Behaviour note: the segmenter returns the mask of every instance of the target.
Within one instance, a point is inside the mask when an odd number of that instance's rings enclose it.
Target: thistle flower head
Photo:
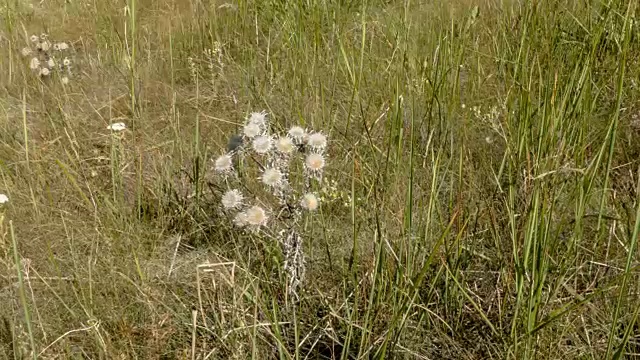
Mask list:
[[[276,142],[276,148],[279,153],[287,155],[292,153],[295,149],[292,139],[288,137],[284,136],[279,138]]]
[[[39,69],[40,65],[40,62],[38,58],[37,57],[33,57],[30,62],[30,66],[29,64],[31,70],[35,70]]]
[[[44,41],[40,43],[40,46],[41,50],[46,52],[47,51],[51,48],[51,43],[48,41]]]
[[[56,44],[59,51],[67,50],[69,47],[69,45],[65,42],[61,42]]]
[[[278,187],[282,185],[283,177],[283,175],[281,171],[276,168],[269,168],[265,169],[261,177],[262,182],[266,185],[272,187]]]
[[[244,212],[245,219],[247,224],[257,227],[267,225],[268,217],[265,210],[261,207],[256,205],[251,207]]]
[[[306,193],[308,194],[303,195],[300,205],[305,209],[309,211],[316,211],[319,205],[319,200],[315,194],[311,193]]]
[[[265,154],[269,152],[271,150],[272,146],[272,139],[268,136],[262,135],[255,138],[252,143],[252,146],[255,152],[259,154]]]
[[[238,209],[242,207],[242,203],[244,198],[240,191],[236,189],[232,189],[224,193],[221,200],[224,209],[229,210]]]
[[[259,126],[260,127],[265,127],[266,125],[266,112],[262,111],[263,112],[252,112],[249,117],[248,120],[248,124],[255,124]]]
[[[321,172],[325,165],[325,160],[323,154],[313,153],[307,156],[305,160],[305,165],[307,169],[313,172]]]
[[[293,126],[288,132],[289,137],[291,137],[294,142],[298,144],[302,143],[303,140],[306,134],[306,132],[302,127],[298,126]]]
[[[257,136],[261,133],[261,130],[259,125],[254,123],[249,123],[244,126],[243,131],[244,136],[251,139],[256,137]]]
[[[313,150],[317,151],[321,151],[325,149],[327,145],[327,140],[325,135],[319,132],[316,132],[309,135],[307,141],[308,146],[310,146]]]
[[[124,130],[126,129],[126,125],[122,122],[119,122],[111,124],[107,127],[107,129],[115,132],[119,132]]]
[[[219,156],[215,161],[214,167],[217,172],[230,172],[233,168],[233,163],[231,155],[227,154],[226,154]]]

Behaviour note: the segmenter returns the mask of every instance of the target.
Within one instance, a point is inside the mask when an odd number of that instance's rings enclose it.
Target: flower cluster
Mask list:
[[[70,78],[72,73],[72,62],[69,56],[70,46],[65,42],[52,42],[47,34],[41,34],[40,36],[34,35],[30,35],[30,45],[21,49],[21,54],[25,57],[29,58],[29,66],[32,71],[41,77],[48,77],[54,73],[58,73],[60,77],[60,81],[64,84],[68,84]]]

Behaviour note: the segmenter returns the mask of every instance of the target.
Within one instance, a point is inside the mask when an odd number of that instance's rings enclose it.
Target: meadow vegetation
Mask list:
[[[640,225],[640,4],[633,0],[453,0],[449,1],[339,0],[174,0],[152,1],[7,0],[0,7],[0,194],[0,279],[0,359],[625,359],[640,358],[640,255],[637,248]],[[312,186],[320,201],[317,210],[295,218],[305,276],[292,283],[287,248],[271,224],[244,232],[222,209],[227,184],[216,171],[216,161],[242,133],[246,118],[264,110],[274,133],[284,133],[295,125],[328,136],[323,173]],[[68,45],[50,68],[39,41]],[[254,170],[239,180],[256,182],[261,175]],[[277,218],[277,208],[264,205],[271,220]]]

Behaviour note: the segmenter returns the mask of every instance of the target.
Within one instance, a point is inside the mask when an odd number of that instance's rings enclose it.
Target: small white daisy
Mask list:
[[[250,225],[258,227],[266,225],[268,218],[265,210],[259,206],[253,206],[244,212],[246,221]]]
[[[24,47],[21,51],[22,56],[24,56],[24,57],[28,56],[32,54],[32,52],[31,48],[27,47]]]
[[[40,75],[44,76],[48,76],[50,74],[50,70],[48,68],[44,67],[40,69]]]
[[[9,200],[9,199],[7,195],[5,194],[0,193],[0,205],[5,204],[10,201]]]
[[[270,137],[262,135],[255,138],[252,143],[252,146],[255,152],[259,154],[265,154],[269,152],[271,150],[272,146],[272,140]]]
[[[244,136],[248,138],[253,138],[257,136],[261,133],[260,126],[257,124],[253,123],[249,123],[244,126],[243,131]]]
[[[314,172],[317,172],[322,171],[325,165],[325,160],[322,154],[312,153],[307,156],[305,160],[305,164],[307,168],[308,169]]]
[[[327,142],[326,136],[321,133],[317,132],[316,133],[310,134],[307,140],[307,143],[312,149],[317,150],[323,150],[326,148]]]
[[[288,131],[288,135],[297,143],[301,143],[304,138],[306,134],[305,130],[302,127],[298,126],[294,126]]]
[[[252,112],[249,117],[248,122],[250,124],[255,124],[263,128],[266,124],[266,112],[262,111],[263,112]]]
[[[290,137],[283,136],[278,139],[276,143],[276,148],[280,153],[285,154],[291,154],[295,149],[293,142]]]
[[[319,200],[315,194],[311,193],[306,193],[302,198],[301,202],[301,206],[305,209],[311,211],[316,211],[319,205]]]
[[[113,131],[118,132],[122,131],[126,129],[126,125],[122,122],[119,122],[111,124],[106,128],[109,130]]]
[[[217,172],[228,172],[232,170],[233,168],[233,164],[232,157],[228,154],[224,154],[219,157],[215,160],[215,164],[214,167]]]
[[[275,168],[266,168],[261,177],[262,182],[266,185],[273,187],[277,187],[282,185],[283,175],[281,171]]]
[[[227,210],[238,209],[242,206],[243,196],[239,190],[233,189],[234,190],[229,190],[223,195],[221,200],[223,207]]]
[[[35,70],[39,69],[40,65],[40,62],[38,58],[37,57],[33,57],[30,62],[30,69]]]

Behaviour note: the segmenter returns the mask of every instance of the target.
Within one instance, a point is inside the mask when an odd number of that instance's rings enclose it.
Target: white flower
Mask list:
[[[246,138],[253,138],[259,135],[261,131],[259,125],[254,123],[249,123],[244,126],[243,132]]]
[[[324,168],[325,164],[325,160],[322,154],[312,153],[307,156],[305,160],[305,164],[308,169],[314,172],[316,172],[320,171]]]
[[[297,143],[301,143],[304,138],[306,134],[305,130],[302,127],[298,126],[294,126],[288,131],[288,135]]]
[[[55,66],[55,60],[53,58],[49,58],[48,62],[47,60],[47,64],[50,68],[54,68]]]
[[[244,212],[245,220],[249,225],[256,226],[263,226],[267,224],[268,217],[264,209],[259,206],[253,206]]]
[[[306,193],[302,198],[301,202],[301,206],[305,209],[310,211],[314,211],[318,208],[319,204],[319,201],[316,195],[312,193]]]
[[[272,140],[270,137],[262,135],[255,138],[252,143],[252,146],[255,152],[259,154],[265,154],[271,150],[272,146]]]
[[[71,64],[71,60],[66,57],[65,57],[63,61],[64,66],[70,66]]]
[[[36,35],[31,35],[30,37],[30,41],[34,43],[39,41],[39,37]]]
[[[39,45],[41,45],[41,49],[46,52],[47,51],[50,49],[51,45],[52,44],[48,41],[44,41]]]
[[[35,70],[37,70],[40,66],[40,62],[38,58],[37,57],[33,57],[30,62],[30,69]]]
[[[234,224],[239,227],[244,227],[246,224],[247,226],[247,217],[245,212],[240,212],[234,217],[233,222]]]
[[[109,130],[113,131],[118,132],[122,131],[126,129],[126,125],[122,122],[117,122],[119,123],[114,123],[109,125],[107,128]]]
[[[289,154],[293,152],[295,148],[293,142],[291,138],[284,136],[286,137],[281,137],[277,140],[276,144],[276,148],[280,153],[285,154]]]
[[[48,76],[50,74],[50,70],[48,68],[44,67],[40,69],[40,75],[44,76]]]
[[[4,204],[10,201],[9,200],[9,199],[7,195],[0,193],[0,205]]]
[[[307,140],[307,143],[312,149],[317,150],[323,150],[326,148],[327,142],[326,136],[321,133],[317,132],[316,133],[310,134]]]
[[[69,82],[69,78],[67,76],[63,76],[61,79],[61,81],[63,85],[67,85]]]
[[[227,154],[224,154],[219,157],[215,160],[215,164],[214,167],[217,172],[227,172],[231,171],[233,167],[233,163],[231,155]]]
[[[24,47],[21,51],[22,56],[28,56],[32,54],[32,52],[31,48],[27,47]]]
[[[277,187],[281,185],[282,181],[283,175],[281,171],[275,168],[266,168],[261,177],[262,182],[266,185],[273,187]]]
[[[68,49],[69,47],[67,43],[63,42],[56,44],[58,48],[58,50],[62,51]]]
[[[254,124],[263,127],[266,125],[266,112],[262,111],[264,112],[252,112],[249,117],[248,122],[250,124]]]
[[[223,196],[221,200],[223,207],[228,210],[237,209],[242,206],[243,196],[239,190],[235,189],[231,190],[228,190]]]

